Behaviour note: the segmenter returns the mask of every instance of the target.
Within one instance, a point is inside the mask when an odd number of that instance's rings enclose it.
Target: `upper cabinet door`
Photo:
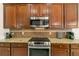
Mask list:
[[[76,28],[78,25],[78,9],[77,4],[65,4],[65,28]]]
[[[40,4],[40,16],[49,16],[49,6],[48,5],[50,4]]]
[[[50,27],[50,28],[55,29],[62,29],[63,27],[63,4],[50,4],[50,25],[49,23]]]
[[[40,6],[39,4],[30,4],[30,16],[39,16],[39,12]]]
[[[4,27],[7,28],[13,29],[16,28],[16,6],[14,5],[4,5],[4,20],[5,18],[4,23]]]
[[[5,28],[16,29],[25,29],[30,27],[29,23],[30,25],[29,21],[30,11],[30,9],[28,4],[8,4],[4,5],[4,20],[5,18],[4,22],[4,26]]]
[[[17,5],[17,9],[16,7],[17,11],[16,13],[17,19],[17,28],[24,29],[25,28],[29,28],[29,15],[30,17],[29,12],[30,14],[29,9],[29,5],[27,4],[22,4],[20,5],[21,4]]]

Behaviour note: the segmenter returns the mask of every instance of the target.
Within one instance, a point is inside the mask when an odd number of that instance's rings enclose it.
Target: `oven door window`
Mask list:
[[[30,48],[29,51],[30,49],[29,54],[31,56],[49,56],[49,49],[42,49]]]

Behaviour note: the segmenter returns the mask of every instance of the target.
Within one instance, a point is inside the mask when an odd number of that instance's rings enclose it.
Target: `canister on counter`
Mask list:
[[[64,38],[64,32],[56,32],[56,38],[60,39]]]

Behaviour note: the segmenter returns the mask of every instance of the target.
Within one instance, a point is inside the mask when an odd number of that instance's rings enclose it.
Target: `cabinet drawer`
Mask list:
[[[71,48],[79,48],[79,44],[71,44]]]
[[[69,50],[67,49],[53,49],[52,52],[52,56],[69,56]]]
[[[52,47],[55,48],[69,48],[69,44],[52,44]]]
[[[10,43],[0,43],[0,47],[10,47]]]
[[[12,42],[11,47],[16,47],[14,48],[21,47],[27,47],[27,44],[25,43],[13,43]]]

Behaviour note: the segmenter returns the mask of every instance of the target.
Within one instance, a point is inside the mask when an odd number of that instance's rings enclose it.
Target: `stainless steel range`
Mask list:
[[[51,55],[50,51],[52,50],[50,50],[51,46],[50,41],[48,38],[40,38],[36,37],[38,38],[34,37],[30,39],[28,43],[28,51],[29,49],[28,54],[30,56],[50,56]]]

